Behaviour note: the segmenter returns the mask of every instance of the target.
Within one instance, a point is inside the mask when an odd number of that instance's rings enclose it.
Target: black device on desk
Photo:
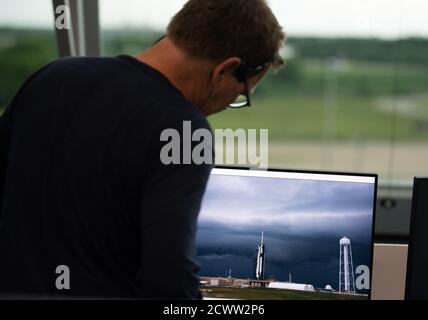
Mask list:
[[[428,178],[415,178],[414,181],[412,201],[412,205],[409,240],[405,298],[408,300],[428,299]]]

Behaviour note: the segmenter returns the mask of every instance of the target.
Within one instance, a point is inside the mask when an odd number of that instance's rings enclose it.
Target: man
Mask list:
[[[224,110],[228,105],[243,106],[250,101],[232,103],[242,93],[249,101],[249,93],[271,67],[281,63],[278,52],[284,37],[280,26],[264,0],[190,0],[169,24],[166,36],[153,46],[135,57],[125,56],[110,58],[68,58],[55,61],[34,74],[20,89],[0,120],[0,196],[1,201],[0,232],[0,293],[7,296],[30,296],[157,298],[199,298],[197,267],[194,261],[196,224],[202,198],[212,164],[164,164],[159,157],[164,144],[159,137],[165,129],[176,129],[183,136],[183,121],[191,121],[192,131],[210,128],[205,116]]]

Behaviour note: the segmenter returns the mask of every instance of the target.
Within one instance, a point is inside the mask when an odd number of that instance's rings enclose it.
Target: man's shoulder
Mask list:
[[[65,73],[68,72],[76,74],[80,73],[81,74],[100,74],[100,71],[105,70],[119,69],[123,69],[127,64],[115,57],[62,57],[64,58],[59,58],[51,62],[41,69],[40,71],[45,71],[46,73],[55,72],[61,72]]]
[[[207,129],[211,131],[211,127],[206,117],[199,109],[199,108],[184,98],[176,98],[171,101],[165,99],[162,103],[163,112],[165,113],[166,117],[166,124],[172,127],[182,126],[183,124],[190,123],[192,127],[192,131],[202,128]]]
[[[73,85],[75,89],[82,87],[101,87],[105,89],[99,93],[103,98],[108,96],[116,98],[121,104],[122,110],[134,110],[134,108],[126,108],[127,105],[138,106],[143,112],[134,113],[136,117],[143,117],[144,122],[151,121],[153,125],[159,124],[162,129],[169,127],[180,127],[186,121],[191,121],[193,129],[204,128],[212,130],[204,114],[192,103],[185,98],[183,94],[170,83],[149,69],[145,72],[122,57],[117,57],[68,57],[55,60],[38,71],[31,77],[39,79],[38,83],[54,83],[58,85],[63,82]]]

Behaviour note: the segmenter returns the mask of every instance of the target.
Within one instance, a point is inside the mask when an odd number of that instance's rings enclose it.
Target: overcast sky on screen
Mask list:
[[[374,188],[374,184],[309,180],[284,179],[260,177],[250,177],[211,175],[203,201],[198,223],[197,248],[197,260],[201,267],[200,276],[222,276],[226,270],[232,269],[233,276],[246,279],[254,276],[254,259],[256,250],[263,230],[266,247],[266,275],[281,281],[288,280],[289,273],[293,273],[293,279],[298,282],[311,284],[322,289],[328,284],[337,287],[337,276],[339,272],[339,240],[345,236],[351,240],[353,256],[354,268],[359,265],[370,265]]]

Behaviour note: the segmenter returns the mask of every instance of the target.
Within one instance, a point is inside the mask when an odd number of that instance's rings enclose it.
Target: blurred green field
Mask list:
[[[254,106],[238,110],[228,110],[220,114],[208,117],[212,127],[220,129],[232,128],[269,129],[269,166],[302,169],[323,169],[345,171],[378,172],[383,179],[409,182],[413,176],[425,172],[428,159],[428,57],[428,39],[410,38],[395,40],[332,38],[308,38],[288,37],[286,51],[293,54],[286,56],[287,66],[276,74],[270,73],[257,88],[252,100]],[[0,113],[28,77],[44,65],[57,58],[56,42],[53,30],[39,30],[0,28]],[[150,30],[127,30],[103,30],[103,55],[135,54],[148,47],[160,36],[161,32]]]
[[[374,97],[342,96],[338,98],[334,116],[335,120],[333,129],[328,119],[329,113],[325,111],[324,96],[304,96],[292,94],[282,96],[262,97],[254,99],[253,106],[249,108],[238,110],[229,110],[209,118],[212,127],[216,129],[227,128],[269,129],[269,140],[274,141],[294,141],[299,140],[316,141],[323,140],[326,130],[334,132],[332,139],[339,141],[359,141],[363,140],[378,141],[388,141],[393,133],[396,140],[405,141],[415,141],[428,140],[428,119],[422,119],[406,114],[399,114],[382,110],[380,106],[380,98]],[[428,95],[422,98],[412,97],[405,98],[417,104],[418,112],[428,112]],[[394,111],[394,101],[390,108]],[[395,131],[392,130],[395,122]]]
[[[420,55],[416,48],[428,48],[428,39],[406,39],[402,41],[383,41],[372,39],[326,39],[290,38],[288,44],[296,53],[286,59],[288,65],[277,74],[271,73],[258,87],[253,98],[253,107],[227,111],[209,118],[213,128],[232,128],[269,129],[269,137],[271,142],[286,143],[296,141],[365,142],[388,142],[392,140],[400,142],[423,142],[428,140],[428,58]],[[26,79],[39,68],[56,58],[55,38],[52,30],[32,30],[0,29],[0,113]],[[104,33],[104,49],[107,56],[121,53],[134,54],[150,45],[159,36],[157,32],[124,30],[111,30]]]
[[[241,288],[219,287],[206,286],[206,287],[201,288],[202,294],[204,298],[236,299],[249,300],[367,300],[368,296],[361,296],[322,292],[314,292],[266,288]]]
[[[309,60],[301,62],[300,85],[275,84],[277,75],[270,75],[265,84],[261,83],[255,92],[251,107],[238,110],[229,110],[209,118],[213,128],[264,128],[269,129],[269,137],[271,141],[322,141],[327,133],[330,140],[343,141],[388,141],[392,137],[397,141],[428,141],[428,67],[399,66],[389,63],[355,62],[343,62],[342,71],[336,71],[334,89],[326,93],[326,77],[330,77],[328,67],[324,61]],[[287,67],[280,72],[287,73]]]

